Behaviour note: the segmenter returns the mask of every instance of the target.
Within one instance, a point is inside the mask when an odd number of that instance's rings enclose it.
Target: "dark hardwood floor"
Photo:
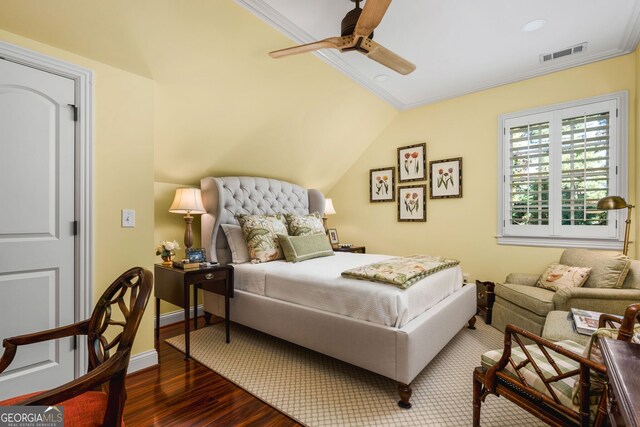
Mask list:
[[[194,360],[185,361],[183,354],[164,342],[165,339],[183,333],[183,322],[161,328],[160,341],[157,346],[160,362],[158,366],[134,373],[127,377],[127,391],[128,395],[124,413],[124,420],[127,427],[142,426],[300,426],[296,422],[225,379]],[[204,324],[203,318],[199,324]]]

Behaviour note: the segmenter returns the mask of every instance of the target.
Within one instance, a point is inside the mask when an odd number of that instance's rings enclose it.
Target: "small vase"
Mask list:
[[[162,265],[171,266],[173,265],[173,260],[175,256],[175,254],[173,253],[169,253],[169,255],[161,255],[161,257],[163,261]]]

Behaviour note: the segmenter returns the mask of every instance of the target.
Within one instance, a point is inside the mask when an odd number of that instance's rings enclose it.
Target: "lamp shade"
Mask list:
[[[621,209],[625,208],[629,206],[625,199],[621,197],[617,196],[608,196],[599,200],[597,204],[597,208],[601,210],[614,210]]]
[[[204,214],[206,211],[203,205],[201,194],[201,190],[197,188],[177,188],[174,199],[169,211],[170,213],[191,214]]]
[[[332,199],[328,198],[326,199],[325,200],[325,207],[324,214],[327,215],[331,215],[336,214],[335,208],[334,208],[333,204]]]

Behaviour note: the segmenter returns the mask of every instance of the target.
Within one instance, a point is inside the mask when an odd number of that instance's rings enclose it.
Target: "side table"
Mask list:
[[[347,247],[333,246],[333,248],[332,248],[334,252],[343,252],[358,253],[362,253],[362,254],[366,253],[366,247],[364,246],[358,246],[354,245],[354,246]]]
[[[159,341],[159,334],[160,300],[164,300],[180,307],[184,308],[185,350],[185,360],[190,358],[190,330],[189,326],[190,316],[190,306],[189,299],[191,286],[193,285],[194,329],[197,329],[197,309],[198,303],[197,292],[198,288],[225,296],[225,311],[226,343],[230,343],[230,326],[229,299],[234,297],[233,266],[226,265],[186,270],[160,264],[156,264],[154,268],[155,283],[154,290],[156,306],[156,322],[155,339]]]
[[[495,287],[495,283],[488,281],[484,281],[476,280],[477,300],[477,314],[483,318],[486,324],[491,324],[492,316],[492,309],[495,299],[494,289]]]

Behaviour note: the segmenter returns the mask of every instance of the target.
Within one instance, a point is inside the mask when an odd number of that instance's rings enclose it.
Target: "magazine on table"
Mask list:
[[[572,316],[573,314],[574,325],[576,332],[586,335],[592,335],[598,328],[600,315],[604,313],[586,310],[571,308]]]

